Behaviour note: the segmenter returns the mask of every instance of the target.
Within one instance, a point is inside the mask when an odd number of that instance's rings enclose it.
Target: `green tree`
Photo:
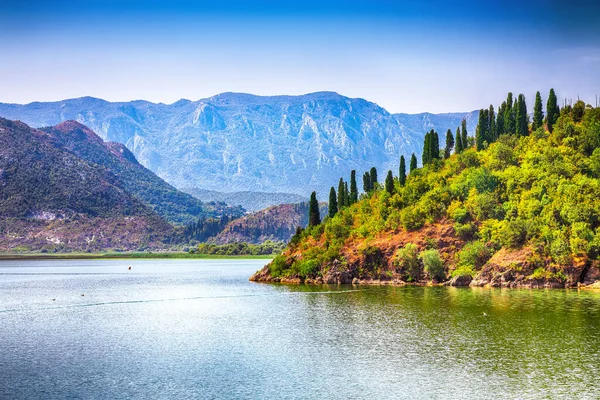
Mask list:
[[[468,143],[469,143],[468,139],[467,124],[466,119],[463,119],[461,125],[461,139],[463,151],[469,147]]]
[[[400,158],[399,175],[399,182],[401,186],[404,186],[406,182],[406,164],[405,159],[403,155],[402,154]]]
[[[487,143],[487,123],[488,121],[487,110],[481,109],[479,112],[478,124],[476,128],[475,142],[476,144],[476,150],[479,151],[483,150],[485,147],[485,143]]]
[[[557,102],[557,98],[554,89],[552,88],[549,93],[549,96],[547,101],[546,114],[547,114],[546,119],[547,127],[549,132],[551,133],[553,132],[553,128],[560,114],[560,110]]]
[[[363,189],[365,193],[369,193],[372,189],[371,181],[370,180],[370,176],[369,172],[365,172],[363,175]]]
[[[518,136],[526,136],[529,134],[528,127],[528,119],[527,108],[524,94],[519,94],[517,103],[516,118],[516,132]]]
[[[371,189],[373,190],[375,187],[375,185],[378,181],[377,175],[377,171],[375,167],[372,167],[370,171],[370,177]]]
[[[501,105],[499,109],[497,114],[495,130],[496,132],[496,139],[503,134],[506,134],[505,129],[504,118],[506,111],[506,101],[504,101]]]
[[[345,195],[345,187],[343,178],[340,178],[338,185],[338,189],[337,193],[338,197],[338,209],[343,209],[341,208],[345,207],[346,202]]]
[[[541,96],[539,90],[536,94],[534,109],[534,114],[532,127],[532,131],[534,131],[543,126],[543,119],[544,117],[542,107],[542,101]]]
[[[440,152],[439,137],[437,132],[433,130],[432,131],[431,152],[431,156],[432,160],[435,159],[440,159]]]
[[[573,105],[572,110],[572,118],[575,123],[577,123],[581,122],[585,113],[585,109],[586,107],[585,102],[581,101],[583,100],[579,100]]]
[[[504,133],[508,134],[512,134],[516,133],[516,122],[515,107],[513,107],[513,94],[509,91],[506,102],[506,106],[504,116]]]
[[[413,153],[412,152],[410,163],[409,169],[409,173],[417,169],[417,159],[415,154]]]
[[[495,116],[495,113],[493,105],[490,105],[488,111],[488,125],[487,123],[488,131],[487,140],[489,144],[490,144],[496,141],[498,136],[497,131]]]
[[[328,214],[330,218],[332,218],[337,214],[338,210],[337,196],[336,193],[335,188],[332,186],[330,190],[329,199],[328,210]]]
[[[344,206],[349,206],[351,205],[350,198],[350,194],[347,182],[344,182],[344,199],[345,201]]]
[[[358,199],[358,191],[356,179],[356,171],[352,169],[351,173],[350,186],[350,194],[349,198],[350,204],[354,204]]]
[[[422,161],[423,165],[428,165],[431,160],[431,143],[432,139],[431,135],[431,131],[430,131],[425,134],[424,142],[422,156]]]
[[[456,133],[455,144],[455,154],[459,154],[463,151],[463,147],[461,134],[460,131],[460,127],[457,127]]]
[[[390,195],[394,193],[394,182],[393,175],[391,170],[389,170],[386,177],[385,184],[385,188],[386,190]]]
[[[316,196],[316,192],[312,191],[309,204],[309,226],[316,226],[320,224],[321,222],[319,207],[319,205]]]

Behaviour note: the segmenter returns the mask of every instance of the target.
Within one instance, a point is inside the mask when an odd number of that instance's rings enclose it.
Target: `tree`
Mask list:
[[[500,136],[506,133],[505,130],[504,117],[506,110],[507,105],[505,100],[501,105],[498,111],[496,121],[496,128],[495,126],[496,134],[496,139]]]
[[[391,170],[389,170],[386,177],[385,184],[385,188],[386,190],[390,195],[394,193],[394,182],[393,175]]]
[[[346,207],[351,205],[350,198],[350,194],[347,182],[344,182],[344,202],[345,200],[344,206],[346,206]]]
[[[572,118],[575,123],[577,123],[581,122],[585,113],[586,106],[584,101],[580,100],[579,100],[573,105],[571,115],[572,113]]]
[[[435,159],[440,159],[440,154],[439,137],[437,132],[433,130],[432,131],[431,152],[431,156],[432,160]]]
[[[337,193],[338,199],[338,209],[342,209],[345,205],[346,201],[345,196],[344,183],[343,178],[340,178],[338,185],[338,189]]]
[[[356,180],[356,171],[352,169],[351,173],[350,186],[350,194],[349,198],[350,204],[354,204],[358,199],[358,192]]]
[[[547,112],[546,120],[548,131],[552,134],[554,124],[555,124],[560,114],[560,110],[557,102],[557,98],[554,89],[552,88],[549,93],[549,96],[547,101],[546,114]]]
[[[534,131],[543,126],[543,121],[544,115],[543,117],[542,102],[542,101],[540,93],[539,90],[536,94],[534,109],[534,114],[532,127],[532,131]]]
[[[423,165],[428,165],[431,160],[431,131],[426,133],[424,140],[423,150],[422,157],[422,161]]]
[[[463,150],[468,148],[469,147],[468,144],[469,143],[468,139],[467,124],[466,119],[463,119],[461,125],[461,138],[462,146]]]
[[[337,196],[336,193],[335,188],[332,186],[330,190],[329,199],[328,210],[328,214],[330,218],[332,218],[337,214],[338,210]]]
[[[412,152],[410,163],[409,169],[409,173],[417,169],[417,159],[415,154],[413,153]]]
[[[433,129],[425,135],[422,159],[423,165],[429,164],[432,161],[440,158],[439,149],[439,138],[437,133]]]
[[[527,117],[528,119],[525,97],[523,94],[519,94],[516,106],[516,134],[519,136],[527,136],[529,132],[528,129],[528,124]]]
[[[476,150],[479,151],[483,150],[485,146],[484,146],[487,141],[487,122],[488,118],[487,114],[487,110],[481,109],[479,112],[478,124],[476,128],[475,142],[476,144]]]
[[[495,113],[493,105],[490,105],[488,111],[488,124],[487,122],[488,131],[487,140],[489,144],[490,144],[496,141],[498,136],[495,118]]]
[[[455,146],[455,154],[460,154],[463,150],[462,138],[461,136],[460,127],[457,127],[456,133]]]
[[[504,133],[508,134],[512,134],[516,133],[516,119],[515,110],[513,106],[513,94],[509,91],[506,102],[506,106],[504,116]]]
[[[369,172],[365,172],[363,175],[363,189],[365,193],[369,193],[372,189],[370,180],[370,176]]]
[[[370,171],[370,175],[371,189],[372,191],[375,187],[375,185],[378,181],[377,176],[377,171],[375,167],[372,167]]]
[[[313,191],[310,198],[309,207],[309,226],[316,226],[320,224],[321,222],[319,207],[319,205],[316,196],[316,192]]]
[[[406,164],[405,159],[403,155],[402,154],[400,159],[399,174],[399,182],[401,186],[404,186],[406,182]]]

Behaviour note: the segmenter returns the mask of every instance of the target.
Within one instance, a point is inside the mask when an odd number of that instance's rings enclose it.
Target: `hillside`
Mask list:
[[[220,192],[197,188],[181,188],[182,191],[191,195],[204,202],[220,202],[225,203],[231,206],[239,206],[249,212],[259,211],[275,205],[299,203],[308,201],[308,199],[300,195],[288,193],[276,193],[249,191],[237,192]]]
[[[533,126],[529,126],[524,96],[512,105],[512,94],[501,107],[499,115],[482,110],[475,137],[468,143],[475,143],[476,147],[459,148],[447,159],[440,158],[441,149],[432,147],[437,140],[430,137],[425,142],[426,165],[409,173],[403,186],[397,177],[388,185],[379,185],[349,207],[344,207],[333,217],[296,235],[282,255],[252,277],[251,280],[318,283],[409,283],[446,282],[453,285],[508,287],[567,287],[599,281],[600,223],[600,110],[580,102],[562,109],[559,116],[556,103],[542,126],[541,103],[534,115]]]
[[[85,161],[61,146],[53,134],[33,129],[22,123],[0,119],[0,250],[19,249],[63,249],[96,250],[107,248],[135,248],[148,246],[161,247],[176,234],[171,226],[141,201],[121,187],[119,180],[112,172],[98,165]]]
[[[248,215],[230,222],[214,239],[217,244],[234,243],[244,242],[254,244],[259,244],[267,241],[278,242],[288,242],[299,227],[305,228],[308,224],[308,202],[294,204],[284,204],[270,207],[266,209]],[[327,207],[325,203],[320,206],[323,216],[327,211]]]
[[[0,104],[0,116],[21,120],[35,127],[54,125],[67,120],[75,120],[88,126],[105,140],[125,144],[142,164],[160,177],[179,188],[194,187],[217,191],[255,191],[295,193],[306,197],[308,188],[323,192],[336,183],[337,177],[348,175],[351,170],[365,170],[374,165],[381,170],[394,168],[401,153],[410,158],[411,153],[421,154],[424,133],[432,129],[455,128],[464,116],[468,119],[470,133],[476,122],[476,113],[442,114],[393,115],[377,105],[362,99],[352,99],[328,91],[298,96],[256,96],[247,94],[227,93],[196,101],[182,100],[169,105],[138,101],[115,103],[88,97],[49,103],[33,103],[25,105]]]

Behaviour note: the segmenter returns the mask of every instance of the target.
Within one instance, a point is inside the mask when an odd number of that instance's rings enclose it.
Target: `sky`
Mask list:
[[[302,94],[320,91],[334,91],[349,97],[360,97],[376,103],[393,113],[442,112],[470,111],[502,102],[508,91],[523,93],[531,104],[538,89],[545,100],[550,87],[555,88],[559,99],[583,100],[594,105],[600,92],[600,2],[587,0],[423,1],[381,0],[229,1],[84,0],[70,1],[1,0],[0,8],[0,103],[24,103],[90,96],[116,101],[143,100],[171,103],[183,98],[195,100],[226,92],[243,92],[261,95]]]

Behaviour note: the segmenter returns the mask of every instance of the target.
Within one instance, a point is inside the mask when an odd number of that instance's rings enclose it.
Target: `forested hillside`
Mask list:
[[[261,281],[351,283],[390,282],[399,284],[449,281],[452,285],[541,286],[560,287],[591,283],[599,279],[600,229],[600,110],[580,101],[560,108],[553,90],[549,93],[544,113],[540,93],[536,97],[532,121],[529,116],[525,97],[509,95],[496,111],[493,106],[481,110],[476,131],[470,133],[463,127],[447,127],[445,148],[440,148],[439,134],[434,129],[426,135],[422,154],[423,168],[417,168],[414,153],[408,170],[403,156],[397,171],[388,171],[385,180],[377,178],[376,169],[364,174],[364,190],[358,200],[344,200],[345,188],[340,202],[339,189],[331,188],[330,212],[321,224],[317,217],[309,228],[294,237],[282,255],[251,278]],[[338,204],[338,210],[331,210],[334,199]]]

